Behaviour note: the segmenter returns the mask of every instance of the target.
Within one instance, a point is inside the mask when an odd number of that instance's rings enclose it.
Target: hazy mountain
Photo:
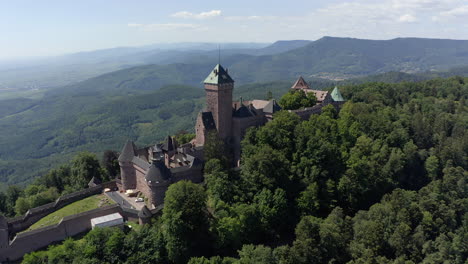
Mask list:
[[[191,56],[197,54],[205,54],[217,58],[218,50],[218,44],[214,43],[170,43],[166,44],[157,44],[139,47],[122,47],[75,53],[55,57],[13,61],[8,61],[0,62],[0,89],[10,88],[15,89],[45,88],[56,87],[74,83],[109,72],[145,64],[167,64],[177,62],[183,62],[187,56]],[[269,45],[269,43],[221,43],[222,50],[234,50],[237,52],[245,51],[250,54]]]
[[[293,78],[299,75],[332,79],[341,79],[393,71],[412,73],[446,69],[456,66],[468,64],[468,41],[462,40],[403,38],[388,40],[368,40],[345,38],[325,37],[316,41],[299,40],[289,41],[279,41],[269,45],[262,43],[226,43],[221,45],[221,63],[231,69],[236,80],[241,83],[261,82]],[[23,63],[15,68],[0,70],[0,89],[9,88],[44,88],[62,86],[78,82],[85,79],[105,73],[147,64],[156,64],[154,71],[160,71],[160,75],[166,72],[171,72],[174,63],[187,64],[186,71],[177,73],[190,80],[201,77],[193,75],[199,68],[208,69],[220,60],[218,53],[218,45],[213,43],[178,43],[174,44],[154,45],[135,48],[117,48],[72,54],[44,60],[40,60],[29,66]],[[164,76],[170,81],[174,76]]]

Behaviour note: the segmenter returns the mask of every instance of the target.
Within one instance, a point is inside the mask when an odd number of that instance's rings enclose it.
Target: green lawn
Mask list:
[[[103,194],[98,194],[100,195],[95,195],[81,200],[70,204],[44,217],[31,226],[26,230],[24,232],[32,230],[59,223],[63,217],[76,214],[94,209],[108,205],[113,204],[113,201]]]
[[[141,230],[140,229],[143,227],[137,222],[131,221],[127,221],[126,224],[131,227],[131,229],[137,232]]]

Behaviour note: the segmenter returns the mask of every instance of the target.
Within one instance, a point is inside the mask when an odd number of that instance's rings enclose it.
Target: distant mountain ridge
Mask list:
[[[318,73],[343,74],[356,77],[393,71],[411,73],[424,72],[434,70],[444,70],[454,67],[468,64],[468,40],[450,40],[403,38],[388,40],[367,40],[344,38],[325,37],[316,41],[305,41],[277,42],[265,48],[256,51],[256,55],[249,54],[251,50],[243,50],[243,55],[237,50],[232,51],[226,50],[222,59],[222,64],[231,70],[232,75],[238,84],[243,84],[255,82],[265,82],[278,80],[293,79],[300,75],[311,77]],[[209,52],[189,55],[184,53],[177,57],[167,57],[181,64],[155,65],[142,66],[138,69],[145,71],[151,71],[159,75],[163,72],[173,72],[173,68],[179,68],[175,73],[160,77],[167,80],[184,78],[190,81],[183,84],[192,85],[198,84],[195,80],[201,80],[200,69],[207,72],[218,62],[217,56]],[[273,52],[277,53],[265,55],[258,54]],[[136,71],[127,69],[120,72],[131,71]],[[289,48],[280,48],[285,45]]]
[[[331,78],[344,76],[349,77],[356,77],[393,71],[412,73],[447,69],[468,64],[468,40],[429,39],[419,38],[399,38],[388,40],[370,40],[350,38],[324,37],[316,41],[302,40],[280,41],[271,44],[259,43],[226,43],[221,45],[221,63],[226,67],[231,68],[237,83],[264,82],[294,78],[299,75],[308,76],[320,76]],[[183,43],[174,45],[172,49],[168,46],[149,46],[138,48],[118,48],[73,54],[47,61],[50,64],[0,70],[0,87],[12,85],[19,87],[48,87],[69,85],[101,74],[124,69],[135,72],[132,68],[155,64],[142,69],[148,70],[152,67],[159,76],[177,66],[171,64],[186,64],[183,71],[164,77],[166,80],[185,78],[191,80],[199,76],[190,76],[192,71],[203,68],[208,70],[219,61],[216,43]]]

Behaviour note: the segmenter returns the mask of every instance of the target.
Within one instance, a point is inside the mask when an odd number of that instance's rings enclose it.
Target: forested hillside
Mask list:
[[[11,100],[12,104],[17,103],[17,108],[27,110],[17,114],[7,112],[0,119],[0,182],[19,183],[32,180],[32,178],[41,175],[65,162],[79,151],[101,152],[107,149],[119,150],[128,139],[136,140],[139,145],[150,144],[162,139],[169,134],[173,134],[183,130],[191,131],[197,114],[201,108],[203,93],[202,89],[178,85],[172,85],[150,93],[130,95],[125,94],[119,95],[84,91],[80,93],[56,95],[49,95],[34,103],[28,100]]]
[[[285,111],[277,112],[273,121],[262,127],[250,129],[242,143],[243,149],[240,170],[232,170],[225,166],[224,145],[214,139],[206,146],[205,185],[198,185],[184,181],[171,185],[167,193],[162,216],[140,230],[97,229],[78,240],[68,240],[45,251],[28,254],[23,263],[189,263],[193,264],[266,263],[465,263],[468,256],[468,249],[466,245],[468,221],[468,168],[467,113],[468,78],[454,77],[414,83],[400,83],[396,84],[370,83],[340,87],[344,97],[349,100],[338,113],[332,106],[325,107],[323,113],[301,122],[297,116]]]
[[[209,69],[194,69],[190,76],[184,76],[183,72],[188,71],[188,65],[174,65],[170,72],[158,74],[156,70],[159,66],[144,66],[110,73],[59,89],[50,90],[40,99],[17,98],[0,101],[0,190],[7,184],[20,184],[28,182],[65,162],[78,152],[86,150],[99,153],[108,149],[118,150],[129,137],[141,146],[162,140],[165,135],[175,133],[181,130],[192,131],[197,112],[202,108],[204,93],[200,79]],[[468,67],[462,67],[443,72],[429,72],[416,75],[394,72],[336,82],[317,78],[307,78],[314,89],[328,89],[336,85],[358,84],[365,82],[388,82],[415,81],[442,76],[449,76],[455,74],[468,75]],[[289,89],[294,79],[279,81],[238,85],[234,90],[234,101],[242,96],[246,99],[265,99],[269,91],[277,99]],[[182,83],[190,83],[199,88],[177,85],[164,85],[170,83]],[[179,77],[171,80],[166,77],[177,72]]]

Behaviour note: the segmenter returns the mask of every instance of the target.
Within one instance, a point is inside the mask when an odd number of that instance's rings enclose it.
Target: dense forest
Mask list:
[[[188,263],[195,264],[266,263],[465,263],[468,256],[468,159],[468,117],[467,112],[468,78],[452,77],[421,82],[392,84],[372,83],[340,87],[344,98],[349,99],[338,113],[332,106],[325,107],[321,115],[313,115],[308,121],[300,121],[297,116],[286,111],[277,112],[273,121],[262,127],[249,129],[242,143],[243,149],[240,169],[230,169],[224,155],[226,147],[221,141],[214,139],[206,146],[205,184],[199,185],[184,181],[171,185],[167,193],[162,216],[153,219],[152,224],[137,230],[97,229],[76,240],[70,239],[45,251],[34,252],[25,256],[23,263]],[[91,171],[78,170],[80,162],[74,161],[71,166],[80,176],[76,179],[89,179]],[[102,176],[112,169],[112,157],[107,157],[109,169],[101,168]],[[74,175],[71,171],[68,185],[77,187]]]

